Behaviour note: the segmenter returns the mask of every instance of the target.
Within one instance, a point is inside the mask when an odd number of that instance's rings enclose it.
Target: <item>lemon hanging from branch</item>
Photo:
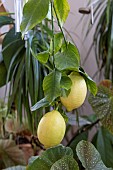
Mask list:
[[[65,121],[61,114],[59,114],[61,113],[55,110],[52,111],[47,113],[41,118],[41,119],[38,126],[37,133],[39,141],[43,144],[45,148],[47,148],[55,146],[59,144],[62,140],[65,134],[66,126]]]
[[[71,90],[68,96],[64,97],[62,97],[60,98],[61,102],[66,108],[68,111],[72,111],[72,110],[77,108],[81,106],[83,104],[86,97],[87,91],[87,87],[86,83],[84,79],[80,74],[76,72],[72,72],[69,76],[72,82]]]

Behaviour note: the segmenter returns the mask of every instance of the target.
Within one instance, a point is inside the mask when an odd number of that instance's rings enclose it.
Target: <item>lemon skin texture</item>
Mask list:
[[[61,97],[60,99],[62,104],[66,107],[67,111],[72,111],[72,110],[77,108],[81,106],[83,104],[87,94],[87,87],[86,83],[84,79],[80,74],[76,72],[72,72],[69,76],[72,82],[71,90],[68,96],[64,97]]]
[[[65,121],[61,114],[58,111],[54,110],[53,111],[46,113],[41,119],[38,126],[37,133],[39,141],[43,144],[45,148],[49,148],[57,145],[61,142],[65,134],[66,126]]]

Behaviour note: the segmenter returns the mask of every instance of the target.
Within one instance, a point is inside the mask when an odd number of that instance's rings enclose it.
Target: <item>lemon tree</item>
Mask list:
[[[38,109],[50,106],[54,108],[55,110],[46,114],[41,120],[38,127],[38,137],[42,144],[46,147],[50,147],[60,143],[64,135],[65,131],[65,124],[60,113],[62,114],[65,111],[58,105],[62,104],[66,107],[67,111],[71,111],[79,107],[83,104],[87,94],[87,87],[91,93],[95,95],[97,91],[96,85],[94,81],[88,76],[80,65],[80,56],[79,51],[76,45],[66,39],[64,33],[63,27],[62,27],[66,20],[69,13],[70,7],[67,0],[58,1],[60,0],[50,0],[44,1],[40,0],[35,3],[34,4],[34,0],[30,0],[25,4],[23,12],[23,19],[21,25],[21,29],[23,37],[25,33],[36,26],[38,24],[42,22],[48,15],[50,12],[51,20],[51,30],[52,34],[51,36],[50,45],[46,51],[38,53],[31,47],[31,51],[33,55],[42,65],[46,69],[48,73],[44,78],[42,83],[44,94],[44,98],[38,101],[35,105],[31,107],[31,111],[34,111]],[[60,30],[58,33],[55,32],[54,19],[56,19]],[[41,9],[40,10],[37,15],[37,9]],[[59,123],[57,123],[57,119],[59,116]],[[29,13],[30,9],[33,13]]]
[[[41,23],[46,17],[50,16],[51,31],[50,42],[50,46],[44,52],[38,53],[31,47],[31,52],[34,57],[39,61],[43,68],[47,70],[47,74],[44,76],[42,87],[43,87],[44,97],[40,100],[33,106],[31,107],[31,111],[35,111],[38,109],[43,108],[43,109],[49,106],[52,110],[44,114],[39,123],[37,130],[37,134],[39,141],[43,144],[45,148],[51,148],[46,151],[54,150],[54,145],[58,149],[56,145],[60,144],[64,136],[66,128],[66,124],[64,118],[62,118],[66,116],[64,111],[62,105],[66,108],[67,111],[71,111],[81,106],[86,98],[87,92],[87,88],[94,95],[96,94],[97,88],[95,83],[87,74],[80,65],[80,54],[78,49],[76,45],[66,39],[65,34],[63,29],[63,25],[67,19],[70,9],[69,5],[68,0],[39,0],[35,2],[34,0],[30,0],[24,5],[23,15],[23,19],[21,25],[21,31],[23,36],[37,25]],[[32,169],[35,168],[56,169],[57,165],[61,170],[63,164],[67,162],[65,165],[66,169],[73,169],[77,170],[79,169],[77,165],[74,161],[72,156],[61,158],[56,159],[59,161],[55,165],[51,164],[48,168],[48,162],[46,162],[46,157],[41,156],[36,162],[32,168],[31,164]],[[54,20],[56,20],[60,29],[60,32],[55,32]],[[43,159],[44,163],[40,164]],[[32,11],[31,13],[28,11]]]

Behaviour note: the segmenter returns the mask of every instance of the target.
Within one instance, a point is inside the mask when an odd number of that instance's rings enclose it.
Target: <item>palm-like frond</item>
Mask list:
[[[21,123],[23,120],[23,107],[26,111],[26,116],[28,120],[30,130],[31,129],[34,133],[34,128],[36,129],[37,124],[40,119],[42,115],[41,109],[39,114],[35,113],[37,112],[32,113],[30,109],[30,106],[34,105],[37,101],[43,98],[42,81],[45,73],[45,68],[42,68],[40,64],[37,59],[34,58],[31,53],[31,49],[32,47],[33,51],[37,53],[42,51],[46,49],[47,51],[48,36],[45,30],[43,36],[42,33],[37,27],[35,31],[31,30],[29,33],[29,38],[26,43],[27,43],[27,48],[25,48],[25,41],[21,39],[21,34],[19,33],[15,34],[15,28],[13,27],[6,35],[4,39],[2,44],[2,48],[3,60],[7,69],[7,77],[6,84],[10,81],[9,93],[8,102],[8,112],[10,112],[11,107],[14,101],[18,114]],[[42,39],[42,35],[43,37],[44,35],[43,40]],[[45,43],[44,41],[46,41],[46,45]]]
[[[104,74],[105,78],[111,79],[113,82],[113,0],[108,0],[102,1],[104,0],[99,0],[97,4],[95,5],[94,10],[94,24],[95,30],[93,38],[93,42],[89,48],[88,54],[87,56],[89,57],[90,52],[92,49],[92,47],[94,47],[96,60],[99,71],[101,71],[104,67]],[[88,28],[85,34],[85,40],[87,37],[91,32],[93,28],[89,21],[88,24]],[[91,3],[87,4],[90,5],[90,4]]]

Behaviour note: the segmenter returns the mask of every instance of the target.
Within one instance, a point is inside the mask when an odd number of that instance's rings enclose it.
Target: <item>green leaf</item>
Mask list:
[[[60,81],[61,85],[60,83],[61,87],[62,88],[63,88],[67,90],[69,90],[71,87],[72,83],[71,79],[67,76],[62,76],[61,79],[61,83]]]
[[[26,167],[24,166],[13,166],[15,167],[10,167],[3,170],[26,170]]]
[[[71,156],[64,156],[63,158],[59,160],[54,163],[50,170],[79,170],[78,164],[77,163],[73,157]]]
[[[31,111],[34,111],[42,107],[46,107],[49,106],[49,103],[46,98],[44,98],[42,99],[35,104],[35,105],[31,107]]]
[[[55,54],[59,51],[62,46],[63,34],[61,32],[54,35],[54,52]],[[51,39],[50,48],[50,49],[51,54],[53,49],[52,45],[52,41]]]
[[[99,130],[96,135],[96,141],[95,146],[99,152],[104,163],[107,167],[113,167],[113,161],[112,157],[113,153],[113,135],[110,133],[109,132],[106,128],[102,127],[100,128],[99,129]]]
[[[77,154],[79,158],[82,163],[83,167],[87,169],[88,170],[113,170],[112,168],[107,168],[104,164],[101,159],[101,157],[99,153],[93,145],[94,144],[89,143],[91,142],[85,141],[83,141],[83,140],[79,142],[76,148]]]
[[[77,161],[77,157],[76,148],[77,144],[82,140],[87,140],[88,138],[88,132],[83,132],[78,135],[74,137],[73,138],[73,139],[68,146],[72,149],[74,154],[74,157]]]
[[[15,142],[11,140],[2,140],[1,138],[0,143],[0,150],[1,160],[4,162],[5,166],[6,167],[18,165],[18,164],[25,165],[24,152],[23,154],[22,150],[19,149],[18,146],[16,146]]]
[[[85,72],[84,73],[83,67],[82,69],[80,66],[79,71],[83,76],[86,82],[88,88],[91,93],[95,96],[97,92],[98,88],[97,90],[97,86],[96,83],[90,78],[92,77],[88,77],[90,76]]]
[[[44,51],[40,53],[36,54],[33,53],[33,50],[32,53],[32,54],[40,63],[45,64],[46,64],[48,60],[50,55],[48,51]]]
[[[89,101],[94,111],[97,115],[100,120],[101,118],[101,121],[104,127],[106,127],[112,134],[113,132],[113,98],[112,91],[108,88],[100,85],[99,87],[98,85],[98,91],[96,95],[97,96],[90,95],[89,97]]]
[[[56,98],[60,96],[61,92],[60,88],[61,74],[59,71],[53,70],[50,74],[45,77],[43,81],[43,88],[46,99],[50,102],[53,102]]]
[[[59,0],[54,0],[54,7],[58,17],[59,21],[61,25],[62,26],[64,22],[65,22],[68,16],[70,9],[70,7],[67,0],[61,0],[63,1]]]
[[[21,25],[21,30],[23,34],[23,36],[26,32],[34,27],[43,20],[46,16],[48,12],[49,6],[49,0],[37,0],[39,1],[33,0],[29,0],[25,5],[23,11],[23,19]]]
[[[62,52],[60,52],[55,55],[55,65],[57,69],[61,71],[64,70],[69,70],[78,71],[79,69],[80,56],[78,51],[77,47],[70,43],[66,46],[68,47]]]
[[[4,26],[5,25],[13,24],[14,23],[14,19],[10,17],[6,16],[0,16],[0,27]]]
[[[32,170],[30,169],[34,170],[38,169],[42,170],[40,169],[46,170],[50,170],[50,169],[55,162],[67,155],[72,156],[73,156],[73,152],[72,152],[71,148],[63,146],[64,145],[59,145],[48,149],[45,151],[35,160],[34,161],[31,165],[28,166],[28,170]]]

